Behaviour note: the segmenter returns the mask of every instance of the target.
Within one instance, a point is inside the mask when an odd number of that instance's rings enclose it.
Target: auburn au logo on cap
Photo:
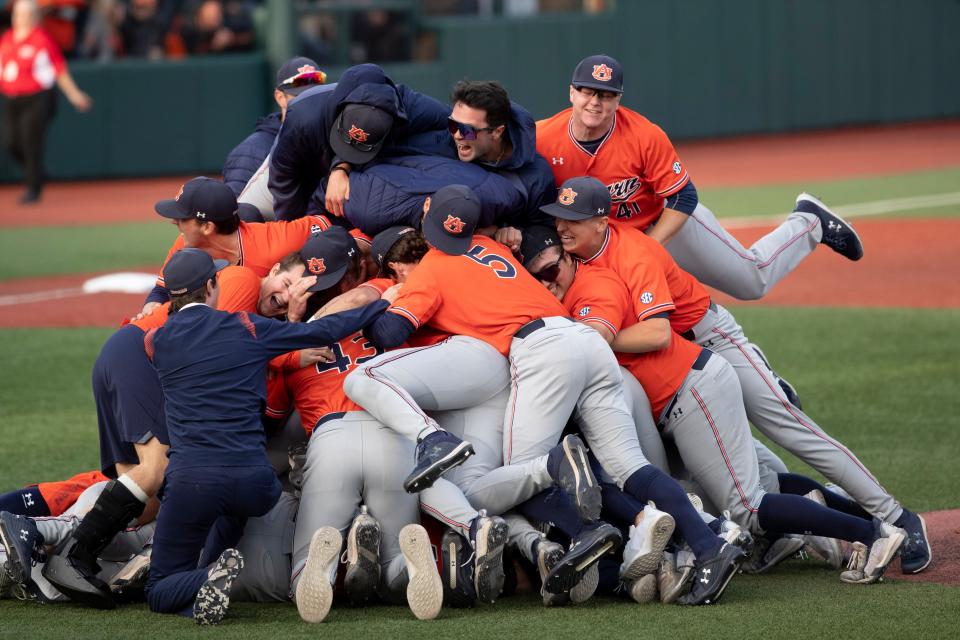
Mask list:
[[[605,64],[601,64],[599,65],[594,65],[592,75],[596,80],[606,82],[611,80],[613,75],[613,69]]]
[[[560,193],[558,197],[558,201],[560,204],[569,206],[569,205],[573,204],[578,194],[571,188],[568,187],[563,189]]]
[[[443,223],[443,227],[451,233],[453,234],[457,234],[461,233],[465,226],[463,221],[458,217],[449,214]]]
[[[324,259],[320,258],[311,258],[308,260],[307,267],[309,272],[315,275],[323,274],[326,270]]]
[[[367,141],[369,134],[355,124],[353,124],[348,132],[348,136],[355,141],[362,143]]]
[[[315,72],[318,70],[314,66],[310,65],[304,65],[297,68],[297,73],[300,74],[310,72]]]

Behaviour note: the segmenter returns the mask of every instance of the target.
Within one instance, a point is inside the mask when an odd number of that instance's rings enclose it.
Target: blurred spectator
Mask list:
[[[378,63],[404,61],[410,60],[411,52],[411,42],[409,31],[408,16],[400,12],[377,9],[354,14],[351,28],[354,38],[351,54],[353,64],[369,62]]]
[[[158,0],[131,0],[119,27],[124,56],[133,57],[144,57],[152,59],[161,59],[164,55],[164,39],[167,28],[159,13]]]
[[[117,54],[121,44],[120,38],[116,25],[121,21],[123,8],[118,4],[117,0],[94,0],[91,4],[83,34],[77,49],[78,56],[104,62],[112,60]]]
[[[202,54],[249,50],[253,43],[253,24],[249,6],[239,0],[228,0],[224,3],[217,0],[205,0],[197,6],[192,18],[183,29],[183,39],[189,54]]]
[[[298,20],[298,29],[301,46],[305,56],[314,60],[321,64],[328,64],[335,61],[335,49],[331,43],[335,29],[332,16],[318,13],[303,13]]]

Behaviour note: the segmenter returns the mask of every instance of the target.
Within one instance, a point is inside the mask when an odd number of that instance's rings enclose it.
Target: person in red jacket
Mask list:
[[[86,112],[92,107],[92,99],[77,86],[68,70],[62,53],[49,35],[38,26],[39,16],[36,2],[32,0],[16,0],[12,12],[12,28],[0,38],[0,92],[6,99],[3,122],[7,148],[24,171],[27,190],[19,200],[22,205],[39,201],[46,176],[43,165],[45,135],[55,113],[56,96],[52,85],[57,85],[77,111]]]

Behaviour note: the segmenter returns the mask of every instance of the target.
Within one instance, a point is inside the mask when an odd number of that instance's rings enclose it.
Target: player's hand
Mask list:
[[[77,92],[68,96],[68,99],[76,110],[80,112],[87,112],[93,107],[93,100],[89,95],[82,91],[78,90]]]
[[[300,359],[300,368],[307,367],[317,363],[327,363],[334,362],[335,356],[332,350],[328,347],[302,349],[299,351]]]
[[[386,300],[392,304],[396,299],[399,295],[402,287],[402,283],[398,283],[393,285],[386,290],[381,295],[381,299]]]
[[[522,240],[522,234],[521,230],[514,227],[504,227],[497,230],[494,236],[495,240],[506,246],[513,252],[519,252]]]
[[[325,194],[325,208],[331,214],[342,218],[344,214],[344,204],[349,198],[350,186],[349,179],[349,175],[344,171],[337,170],[330,173]]]
[[[148,315],[157,307],[160,306],[160,302],[147,302],[144,306],[140,313],[130,319],[131,322],[139,320]]]
[[[291,322],[299,322],[303,317],[306,311],[307,302],[313,293],[307,290],[316,283],[316,276],[301,277],[288,288],[288,298],[287,319]]]

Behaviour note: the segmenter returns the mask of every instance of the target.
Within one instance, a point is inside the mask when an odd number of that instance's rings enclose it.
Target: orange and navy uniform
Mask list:
[[[326,217],[321,215],[312,215],[288,222],[249,223],[241,222],[238,229],[239,247],[239,258],[236,265],[246,267],[253,271],[257,276],[264,277],[274,265],[289,254],[300,250],[312,234],[318,233],[330,227],[330,223]],[[176,239],[163,264],[164,267],[175,252],[185,247],[182,235]],[[156,284],[160,287],[165,287],[161,268]],[[227,256],[212,256],[216,258],[231,258]]]
[[[576,277],[563,298],[563,303],[572,316],[581,322],[602,324],[616,336],[620,331],[652,317],[671,312],[675,309],[664,274],[652,260],[641,260],[647,262],[642,283],[646,302],[633,300],[625,284],[612,270],[591,265],[578,264]],[[648,395],[654,417],[658,417],[673,399],[700,353],[702,348],[674,334],[666,348],[646,353],[615,353],[619,363],[636,377]]]
[[[245,311],[253,313],[257,312],[261,279],[255,272],[246,267],[235,266],[227,267],[218,273],[217,278],[219,293],[217,309],[229,312]],[[145,332],[163,325],[169,316],[169,301],[154,308],[150,313],[139,319],[131,321],[131,324],[138,326]]]
[[[655,222],[664,209],[665,199],[681,190],[690,180],[687,170],[665,132],[642,115],[621,105],[616,111],[612,128],[606,138],[593,153],[580,144],[572,134],[572,109],[568,108],[552,117],[537,122],[537,151],[550,163],[557,185],[562,184],[567,179],[580,176],[591,176],[601,181],[610,190],[612,205],[609,216],[613,221],[643,230]]]
[[[61,515],[74,504],[82,492],[94,484],[111,480],[98,470],[78,474],[64,481],[46,482],[35,485],[49,508],[49,516],[57,516]]]
[[[699,322],[706,312],[711,302],[709,292],[696,278],[679,268],[664,247],[641,231],[622,226],[610,225],[601,248],[592,256],[583,260],[585,264],[608,268],[615,272],[625,284],[630,293],[632,302],[638,310],[646,307],[645,299],[649,294],[644,283],[648,280],[650,270],[654,268],[663,273],[668,284],[671,303],[675,308],[670,315],[671,328],[678,334],[682,334]]]
[[[441,342],[452,335],[447,332],[439,330],[430,325],[422,326],[407,338],[406,345],[410,347],[420,347],[429,346]],[[381,295],[391,286],[397,283],[388,278],[374,278],[358,286],[367,286],[377,291]]]
[[[508,355],[513,335],[528,322],[542,318],[567,315],[562,305],[519,264],[507,247],[485,236],[474,236],[471,247],[465,254],[456,256],[431,248],[404,284],[398,297],[387,311],[406,319],[416,329],[428,325],[447,334],[473,337],[488,343],[504,355]]]

